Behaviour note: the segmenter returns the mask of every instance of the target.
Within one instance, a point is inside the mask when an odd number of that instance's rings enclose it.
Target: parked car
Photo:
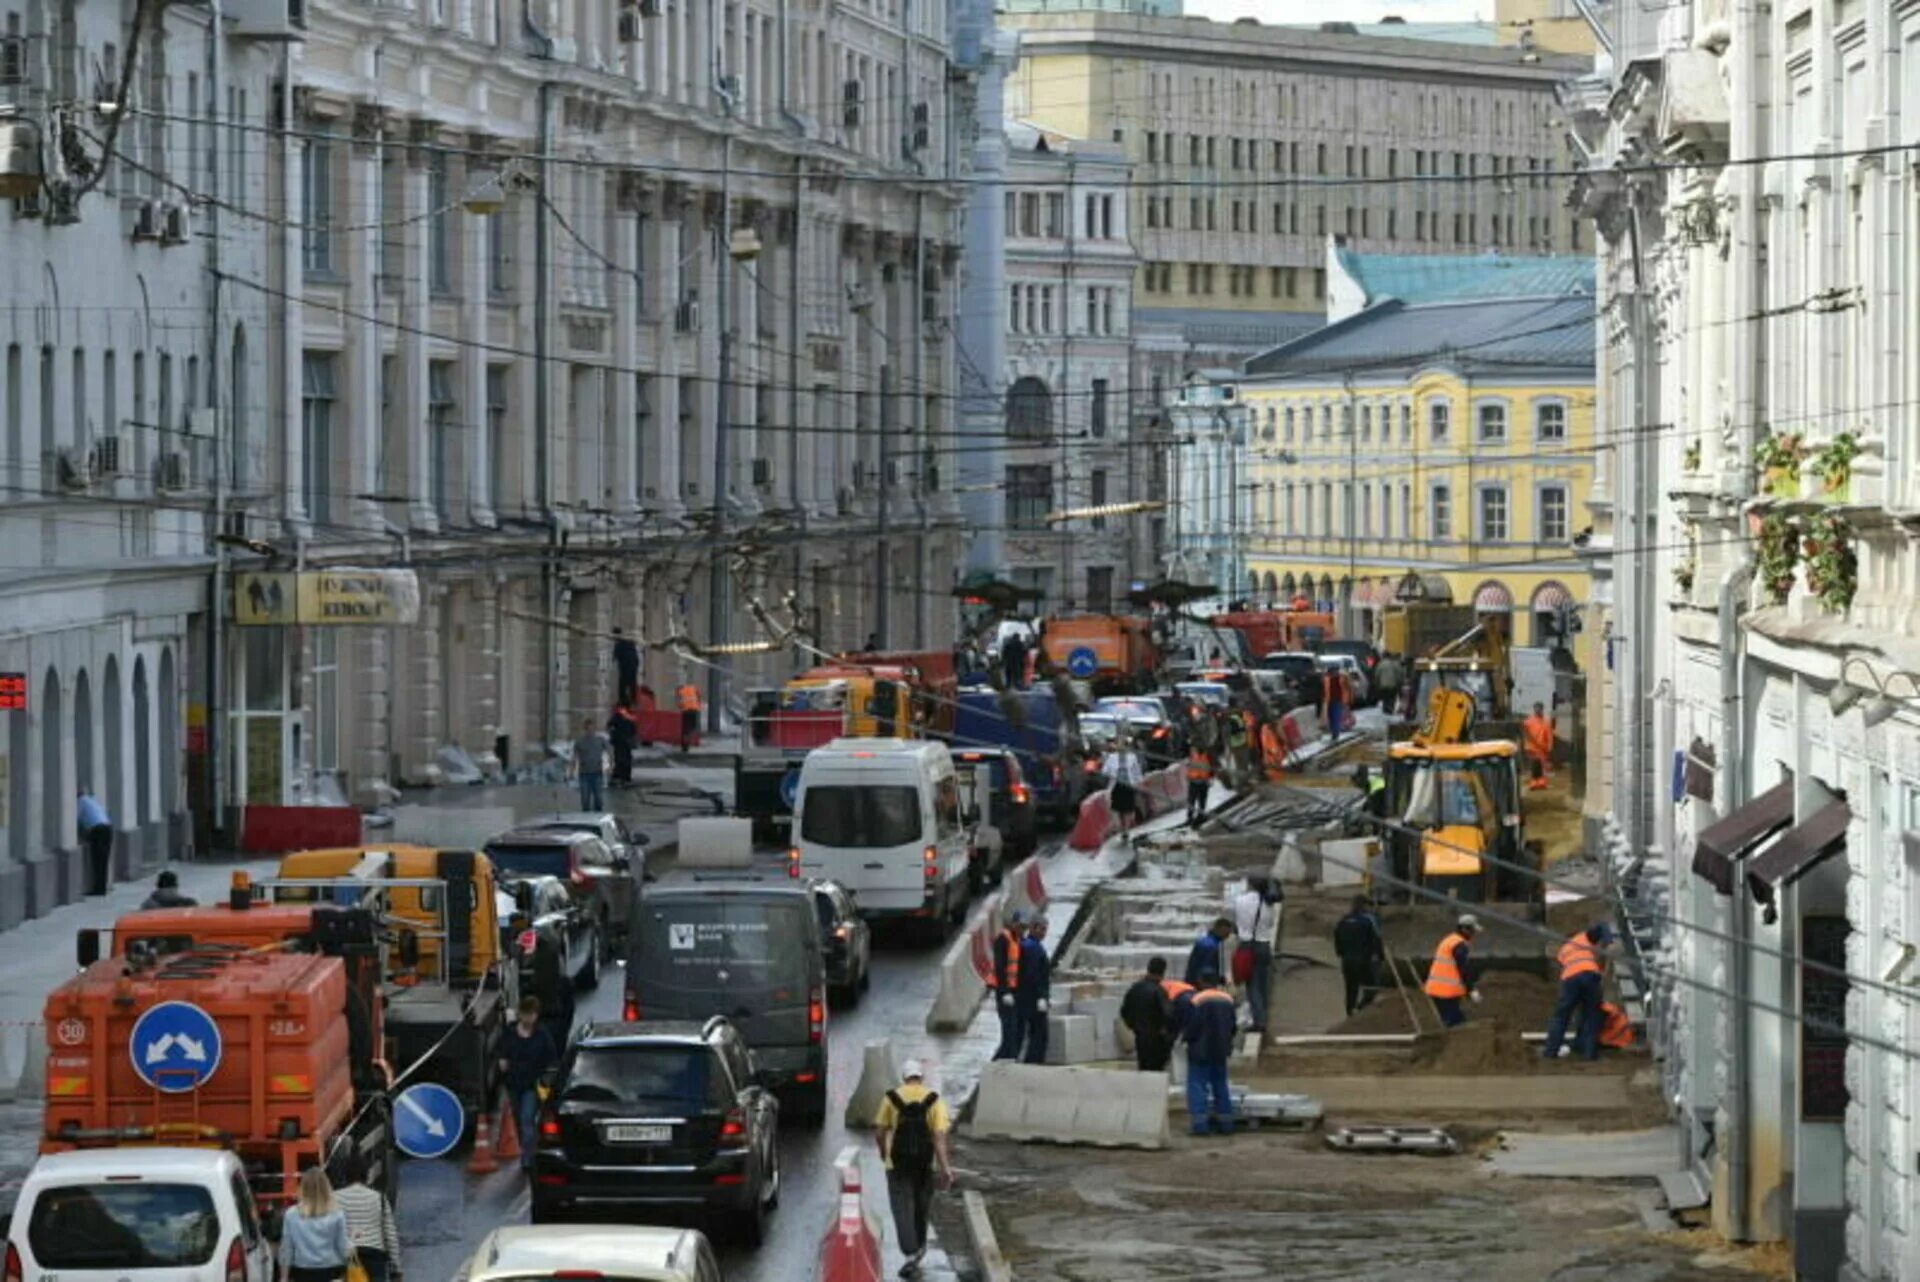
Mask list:
[[[552,876],[561,880],[575,899],[597,921],[610,958],[615,943],[624,940],[644,875],[644,837],[639,847],[627,846],[628,853],[617,853],[595,825],[565,826],[538,821],[509,830],[490,839],[484,849],[502,876]]]
[[[857,1004],[860,995],[870,986],[871,928],[859,911],[853,894],[831,880],[817,880],[810,883],[822,935],[828,993],[845,1005]]]
[[[1096,699],[1091,711],[1117,716],[1127,724],[1142,758],[1142,766],[1149,772],[1185,758],[1186,751],[1185,732],[1182,720],[1161,698],[1152,696],[1114,696]]]
[[[609,1212],[630,1216],[695,1209],[728,1234],[757,1247],[780,1195],[779,1106],[739,1031],[726,1017],[716,1015],[701,1021],[590,1024],[575,1036],[563,1060],[537,1129],[531,1202],[531,1220],[541,1224],[577,1214]]]
[[[1380,659],[1380,653],[1371,641],[1337,639],[1324,641],[1316,647],[1318,653],[1346,655],[1354,658],[1361,666],[1371,681]]]
[[[1302,651],[1270,652],[1259,661],[1259,669],[1284,673],[1291,686],[1298,705],[1318,706],[1321,690],[1321,669],[1316,655]]]
[[[511,1225],[490,1232],[455,1277],[454,1282],[555,1282],[560,1279],[598,1278],[614,1282],[723,1282],[723,1275],[706,1236],[694,1229],[643,1226]]]
[[[828,1101],[826,954],[817,911],[805,882],[758,880],[658,884],[643,903],[629,946],[624,1015],[627,1020],[701,1020],[724,1013],[752,1045],[767,1081],[810,1126],[823,1125]]]
[[[266,1237],[242,1161],[232,1152],[211,1148],[113,1147],[40,1156],[24,1178],[7,1227],[3,1275],[10,1282],[52,1282],[56,1279],[108,1279],[112,1282],[176,1282],[180,1278],[219,1277],[225,1282],[275,1282],[274,1246]]]
[[[552,876],[505,877],[499,884],[501,897],[512,902],[500,904],[503,924],[515,912],[525,913],[533,930],[564,959],[565,972],[572,976],[577,987],[588,989],[597,986],[607,948],[599,923],[587,908],[574,899],[566,884]],[[511,925],[502,925],[504,951],[515,952]],[[528,991],[528,976],[522,975],[522,991]]]
[[[586,864],[577,870],[584,878],[605,884],[617,935],[624,936],[626,917],[618,914],[619,907],[628,906],[643,893],[641,888],[647,879],[647,848],[652,839],[644,832],[630,829],[624,819],[610,812],[555,812],[530,819],[516,826],[522,830],[549,830],[585,832],[599,839],[612,857],[608,865]]]
[[[952,754],[961,800],[963,820],[971,826],[970,857],[975,893],[998,881],[1006,867],[1027,857],[1037,848],[1036,800],[1026,781],[1017,755],[1005,749],[955,749]]]
[[[1322,670],[1340,670],[1347,676],[1350,693],[1354,707],[1365,706],[1369,701],[1371,682],[1365,670],[1357,659],[1350,655],[1322,652],[1318,657]]]

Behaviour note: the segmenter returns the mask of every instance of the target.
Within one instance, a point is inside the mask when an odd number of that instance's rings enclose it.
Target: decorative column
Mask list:
[[[621,517],[634,517],[640,505],[636,476],[639,448],[635,369],[639,367],[638,316],[641,301],[637,274],[641,266],[637,239],[639,216],[648,196],[638,174],[618,175],[610,257],[617,267],[610,275],[613,324],[608,396],[611,411],[609,451],[613,475],[608,486],[613,511]],[[651,465],[646,474],[654,475]]]
[[[489,335],[487,311],[488,285],[486,277],[488,219],[461,211],[454,216],[464,245],[461,266],[462,328],[469,341],[459,357],[464,428],[459,437],[465,443],[464,458],[465,511],[468,524],[489,528],[497,526],[497,516],[492,507],[492,475],[496,463],[491,454],[488,396],[488,352],[483,346]],[[470,185],[481,176],[477,165],[469,165],[467,178]],[[485,146],[486,138],[477,136],[472,140],[476,149]]]
[[[349,514],[352,525],[368,529],[380,529],[380,505],[365,496],[379,492],[382,416],[381,373],[383,354],[379,299],[380,245],[385,231],[375,217],[366,217],[343,250],[347,256],[349,317],[342,320],[348,344],[342,403],[346,410],[334,423],[346,449],[349,497],[334,509]],[[378,211],[385,207],[382,199],[384,131],[382,114],[376,106],[360,105],[354,111],[353,139],[348,162],[348,210]]]
[[[442,781],[437,759],[442,704],[447,695],[441,666],[439,641],[447,622],[448,602],[445,584],[423,579],[421,586],[421,625],[409,631],[404,674],[411,692],[402,742],[402,768],[408,780],[434,786]]]
[[[470,581],[470,611],[466,641],[470,654],[467,666],[464,700],[470,712],[469,750],[479,768],[490,776],[503,767],[493,748],[501,729],[500,720],[501,642],[499,622],[499,593],[494,573],[485,570]]]
[[[410,526],[431,532],[438,529],[438,516],[432,504],[429,473],[431,451],[428,433],[428,357],[425,336],[431,332],[431,269],[429,247],[430,156],[418,145],[409,149],[403,174],[401,212],[405,224],[400,228],[403,289],[398,388],[406,460],[404,484]],[[426,143],[433,137],[422,121],[413,124],[414,143]]]
[[[391,630],[385,627],[342,628],[342,674],[352,681],[351,718],[345,732],[349,743],[350,785],[353,802],[357,807],[386,805],[397,795],[389,778],[392,739],[390,686]]]

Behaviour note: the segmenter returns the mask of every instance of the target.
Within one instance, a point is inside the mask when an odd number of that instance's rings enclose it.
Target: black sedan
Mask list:
[[[853,894],[837,883],[829,880],[811,882],[812,894],[819,918],[829,996],[841,1005],[853,1006],[869,986],[872,942],[870,925],[858,910]]]

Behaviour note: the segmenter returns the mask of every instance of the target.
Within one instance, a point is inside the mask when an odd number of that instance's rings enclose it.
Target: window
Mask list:
[[[1087,588],[1085,605],[1091,610],[1104,611],[1111,608],[1113,600],[1113,585],[1114,569],[1108,565],[1087,568]]]
[[[1505,541],[1508,537],[1508,495],[1506,489],[1500,486],[1486,486],[1479,491],[1479,528],[1477,537],[1482,541]]]
[[[1430,514],[1431,538],[1435,540],[1451,539],[1451,500],[1450,487],[1443,485],[1435,485],[1430,492]]]
[[[444,153],[434,153],[429,166],[428,222],[430,289],[438,294],[450,291],[452,272],[452,214],[449,210],[447,160]]]
[[[1481,443],[1504,443],[1507,439],[1507,408],[1504,402],[1491,401],[1482,403],[1476,407],[1476,439]]]
[[[433,506],[443,519],[450,515],[452,494],[450,471],[452,464],[455,399],[453,388],[455,368],[451,362],[429,362],[428,408],[430,488]]]
[[[1401,538],[1411,538],[1414,534],[1412,526],[1412,506],[1411,485],[1403,482],[1399,488],[1399,529]]]
[[[1092,380],[1091,390],[1089,431],[1093,437],[1098,438],[1106,436],[1108,428],[1108,402],[1109,380],[1102,378]]]
[[[1332,436],[1333,407],[1329,401],[1320,405],[1320,436],[1322,440],[1329,440]]]
[[[330,275],[333,270],[331,224],[332,188],[332,146],[327,141],[309,139],[302,144],[303,161],[302,178],[302,261],[304,272],[319,275]]]
[[[1065,196],[1061,193],[1051,192],[1046,194],[1045,201],[1046,218],[1045,223],[1045,234],[1048,238],[1059,239],[1065,235]]]
[[[1447,437],[1449,429],[1450,409],[1448,402],[1441,400],[1435,400],[1428,403],[1428,411],[1430,438],[1435,441],[1444,441]]]
[[[487,277],[490,292],[497,295],[507,294],[512,288],[511,236],[507,210],[486,215]],[[635,293],[638,313],[643,316],[651,314],[653,304],[645,250],[649,220],[644,215],[639,217],[635,264]]]
[[[497,514],[504,504],[505,487],[503,482],[509,405],[508,386],[510,367],[505,365],[488,365],[486,373],[487,414],[486,430],[487,434],[486,451],[490,508]],[[645,494],[638,484],[644,468],[645,424],[650,415],[648,376],[636,375],[636,419],[639,425],[639,439],[636,443],[636,494]]]
[[[1565,487],[1556,485],[1543,486],[1539,491],[1539,541],[1543,543],[1560,543],[1568,540],[1568,493]]]
[[[112,1270],[117,1273],[148,1269],[192,1270],[211,1261],[220,1245],[221,1225],[210,1190],[195,1184],[146,1182],[69,1184],[43,1190],[35,1201],[25,1233],[35,1257],[49,1270]]]
[[[1535,404],[1535,427],[1537,441],[1563,443],[1567,438],[1567,407],[1564,402],[1548,401]]]
[[[1048,465],[1016,465],[1006,468],[1006,497],[1008,522],[1011,527],[1031,529],[1044,528],[1052,500],[1052,468]]]
[[[1399,406],[1399,416],[1400,436],[1402,441],[1410,443],[1413,437],[1412,420],[1412,408],[1410,403],[1402,402]]]
[[[1370,442],[1372,438],[1374,411],[1371,405],[1361,406],[1359,439],[1366,442]]]
[[[1295,409],[1289,405],[1284,412],[1282,422],[1283,426],[1282,435],[1282,440],[1286,442],[1292,442],[1295,434]]]
[[[316,770],[325,773],[334,771],[339,765],[338,628],[318,627],[311,630],[314,640],[312,666],[311,747],[312,763]]]
[[[1108,498],[1107,472],[1103,469],[1095,469],[1090,472],[1089,493],[1089,505],[1097,509],[1107,504]],[[1090,524],[1094,530],[1104,530],[1107,525],[1107,518],[1103,515],[1091,517]]]
[[[330,354],[307,353],[303,360],[302,405],[302,454],[304,503],[310,521],[317,526],[326,525],[331,519],[332,431],[332,410],[336,395],[334,359]]]

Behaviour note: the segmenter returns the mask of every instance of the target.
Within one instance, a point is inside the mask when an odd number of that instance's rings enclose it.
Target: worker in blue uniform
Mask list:
[[[1233,1128],[1233,1112],[1228,1079],[1228,1065],[1237,1029],[1234,999],[1223,987],[1218,970],[1203,974],[1197,991],[1193,995],[1184,1033],[1188,1059],[1186,1091],[1191,1132],[1195,1135],[1213,1133],[1230,1134]]]

